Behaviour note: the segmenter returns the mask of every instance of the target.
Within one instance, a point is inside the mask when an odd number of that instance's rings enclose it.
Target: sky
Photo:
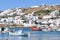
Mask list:
[[[0,0],[0,10],[5,10],[13,8],[18,8],[16,7],[23,8],[33,6],[44,4],[50,4],[48,5],[53,4],[60,4],[60,0]]]

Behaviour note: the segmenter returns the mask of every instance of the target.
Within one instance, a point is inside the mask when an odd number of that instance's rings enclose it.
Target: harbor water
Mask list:
[[[27,37],[23,36],[12,36],[7,33],[0,33],[0,40],[60,40],[60,32],[47,32],[37,31],[33,31],[29,28],[23,28],[23,32],[25,33],[26,32],[30,32],[30,36],[25,36]],[[22,30],[22,28],[9,28],[14,31]]]

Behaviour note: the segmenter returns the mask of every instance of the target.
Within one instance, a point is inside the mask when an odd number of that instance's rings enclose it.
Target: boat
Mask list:
[[[43,30],[39,27],[40,28],[34,27],[32,27],[31,30],[34,31],[41,31]]]
[[[20,30],[16,32],[9,32],[9,35],[13,35],[14,37],[14,35],[19,36],[30,36],[30,33],[23,33],[22,30]]]

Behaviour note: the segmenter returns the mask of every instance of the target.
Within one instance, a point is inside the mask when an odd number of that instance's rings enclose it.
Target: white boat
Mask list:
[[[20,36],[30,36],[30,33],[22,33],[22,30],[20,30],[16,32],[9,32],[9,35],[13,35]]]

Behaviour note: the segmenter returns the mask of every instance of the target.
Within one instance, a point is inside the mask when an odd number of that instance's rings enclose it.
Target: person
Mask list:
[[[1,31],[4,31],[5,28],[4,29],[2,26]]]

